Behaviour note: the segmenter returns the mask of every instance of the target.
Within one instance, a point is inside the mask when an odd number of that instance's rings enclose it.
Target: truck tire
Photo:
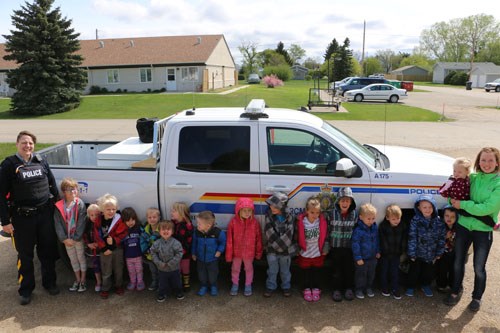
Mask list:
[[[495,92],[500,92],[500,86],[498,86],[495,88]]]

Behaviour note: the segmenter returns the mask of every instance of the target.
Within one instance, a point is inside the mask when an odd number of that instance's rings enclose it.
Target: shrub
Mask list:
[[[282,65],[278,66],[269,66],[264,68],[263,73],[264,75],[268,75],[268,76],[273,74],[281,80],[283,81],[287,81],[291,79],[293,77],[293,73],[291,69],[288,65]]]
[[[241,80],[239,81],[244,80],[245,80],[245,75],[243,74],[238,74],[238,80]]]
[[[101,88],[98,86],[94,85],[90,87],[90,89],[89,94],[93,95],[94,94],[100,94],[101,92]]]
[[[457,72],[450,80],[450,84],[453,85],[465,86],[466,83],[468,78],[468,74],[464,72]]]
[[[109,92],[107,88],[103,87],[100,89],[100,93],[103,94],[107,94]]]
[[[271,75],[267,75],[262,79],[265,85],[269,88],[273,88],[277,86],[282,86],[284,85],[282,80],[279,79],[276,75],[272,74]]]
[[[450,84],[450,82],[453,77],[457,72],[455,71],[450,71],[446,76],[444,79],[443,83],[446,84]]]
[[[166,92],[166,88],[164,87],[160,89],[160,92]]]
[[[305,78],[306,81],[311,81],[312,80],[312,76],[310,75],[306,75]]]
[[[115,92],[116,93],[122,93],[122,91],[119,87]]]

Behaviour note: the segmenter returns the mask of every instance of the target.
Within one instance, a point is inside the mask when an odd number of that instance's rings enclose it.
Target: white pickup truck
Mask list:
[[[118,196],[120,207],[133,206],[142,218],[147,207],[159,207],[163,217],[169,218],[171,203],[182,201],[188,203],[193,216],[206,209],[215,212],[218,225],[224,229],[234,212],[234,204],[237,198],[243,196],[252,198],[256,207],[256,215],[262,220],[266,208],[265,199],[276,191],[286,192],[290,198],[288,208],[293,215],[301,212],[308,196],[319,195],[326,209],[340,186],[350,186],[358,203],[370,202],[378,208],[377,222],[383,219],[385,207],[392,202],[398,204],[408,216],[413,214],[414,202],[420,194],[433,194],[440,208],[446,203],[437,192],[440,185],[446,181],[452,169],[452,158],[441,154],[417,149],[391,146],[362,145],[327,122],[306,112],[265,107],[264,100],[252,100],[246,108],[202,108],[183,111],[154,123],[153,144],[142,143],[136,136],[120,142],[100,142],[76,141],[60,144],[40,151],[50,164],[57,181],[67,176],[75,178],[79,183],[81,196],[87,204],[93,202],[102,194],[111,193]]]

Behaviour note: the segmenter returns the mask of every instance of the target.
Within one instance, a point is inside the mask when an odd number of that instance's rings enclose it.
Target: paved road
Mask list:
[[[498,313],[500,306],[500,243],[495,240],[488,262],[488,284],[480,312],[474,315],[466,309],[472,285],[472,270],[470,262],[466,269],[464,298],[456,307],[450,308],[441,304],[441,294],[428,299],[419,292],[415,298],[404,297],[399,301],[383,297],[377,294],[375,298],[337,304],[329,299],[329,288],[324,289],[325,295],[318,304],[307,304],[302,299],[295,284],[293,297],[286,299],[278,295],[269,299],[262,298],[266,270],[259,266],[256,271],[255,295],[249,298],[228,296],[229,281],[228,267],[224,266],[221,281],[221,296],[200,298],[191,293],[183,301],[169,300],[161,304],[156,302],[152,292],[128,292],[122,297],[112,295],[109,300],[103,301],[91,290],[83,294],[65,292],[53,298],[37,287],[32,304],[25,307],[18,306],[15,264],[15,253],[8,239],[0,239],[0,248],[0,331],[9,332],[31,331],[38,332],[140,332],[164,331],[173,332],[358,332],[500,332],[500,321]],[[463,155],[473,158],[480,147],[487,145],[498,146],[500,141],[499,122],[499,111],[478,109],[475,105],[493,105],[500,94],[488,94],[478,90],[469,91],[446,88],[434,88],[428,93],[412,93],[405,103],[439,111],[446,96],[445,115],[459,120],[452,122],[432,123],[334,122],[338,127],[362,142],[399,144],[425,148],[447,153],[453,156]],[[119,140],[135,134],[135,120],[94,121],[36,120],[9,121],[1,120],[0,125],[0,142],[11,142],[21,129],[30,129],[38,135],[40,142],[56,142],[79,139],[91,140],[104,139]],[[59,262],[58,270],[60,287],[69,287],[74,277]]]

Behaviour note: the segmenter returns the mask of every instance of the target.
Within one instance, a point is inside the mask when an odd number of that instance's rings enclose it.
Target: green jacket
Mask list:
[[[473,215],[480,216],[488,215],[492,217],[495,222],[497,222],[500,209],[500,175],[497,173],[485,174],[481,172],[470,174],[470,180],[471,184],[470,191],[471,199],[469,200],[460,201],[460,208]],[[481,231],[488,232],[493,230],[493,228],[472,217],[461,216],[458,222],[461,225],[471,231]]]

